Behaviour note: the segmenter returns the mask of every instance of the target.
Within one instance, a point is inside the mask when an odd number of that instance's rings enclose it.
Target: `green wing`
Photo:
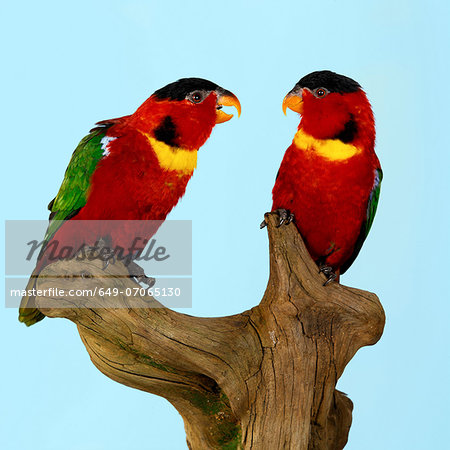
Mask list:
[[[92,129],[90,134],[83,138],[75,150],[70,161],[65,173],[64,179],[57,195],[50,203],[47,207],[50,211],[49,223],[39,256],[43,254],[47,245],[63,222],[75,216],[87,202],[87,195],[90,184],[90,178],[103,154],[101,141],[106,133],[108,126],[104,126]],[[35,302],[35,297],[30,295],[25,295],[22,299],[19,310],[19,321],[24,323],[29,326],[41,320],[45,317],[36,307]],[[37,267],[33,272],[27,285],[26,290],[28,293],[35,286],[36,280],[39,274],[39,270]]]
[[[381,183],[383,176],[381,168],[375,169],[375,174],[373,187],[368,200],[366,219],[363,223],[361,229],[360,233],[355,246],[352,256],[341,267],[341,274],[345,273],[352,264],[358,255],[361,249],[364,242],[368,235],[372,225],[376,212],[378,204],[380,193]]]
[[[45,247],[59,228],[65,221],[75,217],[86,204],[92,175],[96,168],[98,163],[103,156],[104,148],[102,141],[108,129],[115,123],[119,122],[121,118],[97,123],[98,127],[92,129],[88,135],[82,139],[73,154],[65,173],[64,179],[57,195],[48,205],[50,212],[49,223],[39,257],[45,252]],[[36,308],[34,296],[26,295],[22,298],[19,310],[19,321],[30,326],[46,317]],[[35,285],[36,279],[39,275],[39,269],[36,267],[26,287],[28,293]]]
[[[104,150],[101,141],[104,137],[109,126],[105,126],[92,129],[90,134],[83,138],[75,150],[67,167],[63,181],[58,193],[54,199],[49,203],[48,208],[51,211],[49,219],[49,225],[44,240],[42,250],[65,220],[68,220],[76,216],[86,203],[91,177],[100,159],[102,158]]]

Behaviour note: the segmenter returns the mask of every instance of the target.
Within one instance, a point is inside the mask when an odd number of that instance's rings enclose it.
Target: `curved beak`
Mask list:
[[[229,91],[225,90],[221,90],[217,92],[216,122],[216,124],[225,122],[230,120],[233,116],[233,114],[229,114],[225,113],[222,109],[223,106],[234,106],[237,110],[239,118],[241,111],[241,107],[240,103],[238,99],[234,94]]]
[[[291,110],[300,114],[303,114],[303,104],[302,91],[298,92],[299,91],[292,91],[287,94],[283,100],[282,106],[284,114],[286,115],[286,112],[287,108],[291,109]]]

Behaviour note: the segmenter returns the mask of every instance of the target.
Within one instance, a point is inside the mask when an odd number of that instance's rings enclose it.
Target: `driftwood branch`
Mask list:
[[[128,300],[125,296],[119,299],[124,308],[102,309],[102,297],[90,298],[90,308],[75,307],[62,298],[36,299],[42,311],[48,317],[64,317],[74,322],[95,366],[106,375],[119,383],[164,397],[172,403],[184,419],[188,446],[192,449],[342,449],[346,444],[352,417],[352,402],[342,393],[336,390],[335,386],[345,367],[359,348],[376,343],[382,334],[385,318],[382,306],[374,294],[334,283],[323,287],[324,277],[311,259],[297,230],[293,224],[276,228],[277,216],[267,214],[270,249],[270,276],[265,294],[259,305],[238,315],[216,318],[200,318],[178,313],[166,308],[148,308],[151,297],[134,300],[133,308],[126,308]],[[95,286],[111,287],[111,279],[105,278],[99,261],[85,262],[58,262],[46,268],[44,275],[78,272],[90,272],[94,278],[64,280],[86,289]],[[41,278],[38,288],[60,287],[63,279]],[[106,269],[109,276],[118,276],[128,272],[118,261]],[[131,279],[119,278],[113,282],[123,288],[137,286]]]

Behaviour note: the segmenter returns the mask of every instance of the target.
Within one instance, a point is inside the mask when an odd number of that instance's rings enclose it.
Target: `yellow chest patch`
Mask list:
[[[351,144],[347,144],[337,139],[317,139],[300,129],[296,134],[294,138],[294,144],[299,148],[307,152],[312,152],[326,159],[333,161],[340,161],[348,159],[360,153],[363,150]]]
[[[151,145],[156,155],[161,168],[167,170],[179,172],[181,174],[192,174],[197,165],[197,154],[198,150],[187,150],[182,148],[170,146],[162,142],[147,134],[144,134]]]

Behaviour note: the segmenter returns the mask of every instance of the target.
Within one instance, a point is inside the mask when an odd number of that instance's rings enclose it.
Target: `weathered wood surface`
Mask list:
[[[382,306],[375,294],[333,283],[324,287],[325,276],[319,273],[294,225],[276,227],[279,218],[273,214],[267,214],[270,251],[270,275],[266,291],[259,305],[238,315],[215,318],[200,318],[178,313],[164,307],[148,308],[151,298],[134,299],[134,308],[127,308],[128,299],[124,296],[118,300],[124,307],[113,309],[101,308],[103,299],[99,297],[88,299],[99,307],[80,308],[67,303],[67,299],[36,299],[43,312],[50,317],[64,317],[74,322],[94,365],[107,376],[125,385],[162,396],[171,402],[184,419],[188,446],[192,449],[342,449],[346,444],[352,417],[352,402],[342,393],[336,390],[335,386],[345,367],[359,348],[376,343],[382,335],[385,318]],[[78,272],[90,272],[93,277],[65,279],[41,278],[38,288],[65,287],[69,283],[81,288],[118,286],[123,289],[137,285],[127,278],[107,279],[99,261],[87,262],[59,262],[45,269],[44,275]],[[118,276],[128,272],[118,261],[106,269],[106,275]]]

